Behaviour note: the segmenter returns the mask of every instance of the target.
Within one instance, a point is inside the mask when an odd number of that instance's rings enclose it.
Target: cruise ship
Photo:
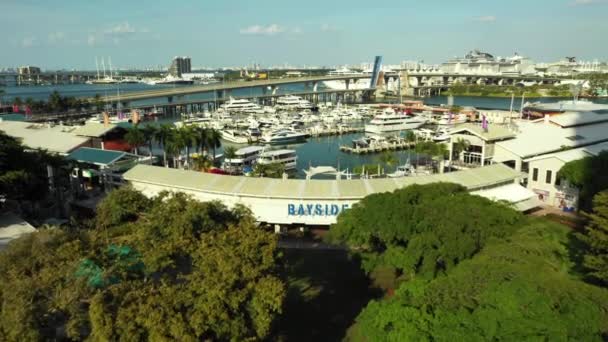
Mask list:
[[[365,125],[365,132],[369,133],[380,134],[400,131],[407,130],[416,129],[424,125],[428,121],[424,118],[419,116],[414,116],[402,114],[397,114],[390,110],[382,113],[374,117],[369,123]]]
[[[279,150],[267,151],[260,154],[257,163],[261,165],[279,164],[283,165],[285,170],[292,170],[296,168],[297,164],[297,155],[295,150],[283,149]]]
[[[276,130],[267,133],[262,136],[262,140],[266,143],[273,144],[283,144],[299,142],[305,141],[308,135],[305,133],[299,132],[292,129],[285,128]]]
[[[224,160],[223,169],[230,171],[242,171],[246,167],[252,167],[261,154],[264,150],[264,148],[260,146],[249,146],[236,150],[234,158],[226,159]]]
[[[544,114],[547,113],[559,113],[569,111],[591,111],[608,110],[608,104],[601,104],[595,103],[585,99],[574,99],[572,100],[567,100],[549,103],[543,103],[539,102],[531,103],[526,103],[524,106],[524,111],[532,112],[536,112]]]

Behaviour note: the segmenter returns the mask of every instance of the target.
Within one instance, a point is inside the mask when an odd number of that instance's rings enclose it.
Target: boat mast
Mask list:
[[[99,72],[99,68],[97,56],[95,56],[96,71],[97,79],[98,81],[100,76]]]
[[[111,57],[108,57],[109,61],[109,69],[110,79],[113,79],[112,68]]]
[[[105,80],[106,77],[106,72],[105,61],[103,57],[102,56],[101,61],[103,72],[103,76]]]

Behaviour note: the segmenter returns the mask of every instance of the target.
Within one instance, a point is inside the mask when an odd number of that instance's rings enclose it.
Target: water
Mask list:
[[[303,170],[311,166],[332,166],[343,170],[347,169],[351,171],[356,166],[363,164],[379,164],[380,154],[358,155],[345,153],[338,150],[340,145],[352,145],[352,140],[362,137],[362,133],[337,136],[310,138],[306,143],[294,145],[281,146],[276,148],[283,148],[296,149],[298,156],[298,172],[296,177],[304,178]],[[57,90],[63,96],[71,96],[92,97],[96,94],[105,95],[115,95],[119,87],[121,93],[166,87],[174,87],[173,85],[153,86],[142,84],[102,85],[81,85],[13,87],[5,88],[6,93],[3,98],[9,101],[18,96],[24,99],[31,97],[37,100],[46,100],[51,92]],[[454,105],[465,106],[471,106],[479,108],[509,110],[511,98],[491,98],[464,96],[455,96]],[[416,153],[405,151],[393,152],[400,166],[409,158],[413,164],[416,160]],[[233,96],[254,96],[262,93],[261,88],[255,89],[242,89],[233,91]],[[425,103],[433,105],[448,104],[448,98],[444,96],[439,96],[424,99]],[[303,85],[292,85],[279,88],[278,93],[284,93],[304,90]],[[187,95],[183,100],[200,99],[212,99],[212,94]],[[174,117],[161,118],[158,123],[172,123],[180,118]],[[533,101],[552,102],[564,99],[548,98],[540,98]],[[515,99],[514,107],[517,111],[521,104],[521,99]],[[153,149],[155,154],[162,155],[162,151],[157,146]],[[608,103],[608,99],[594,99],[593,102]],[[386,170],[391,173],[396,165]],[[223,148],[219,148],[216,153],[222,153]],[[224,146],[232,144],[228,142],[223,142]],[[233,145],[238,148],[244,145]]]

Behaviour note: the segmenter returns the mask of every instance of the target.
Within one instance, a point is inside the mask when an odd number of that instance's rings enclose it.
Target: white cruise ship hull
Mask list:
[[[349,83],[349,89],[353,90],[357,90],[368,89],[370,86],[371,79],[366,78],[364,79],[358,79],[355,83],[351,80]],[[332,80],[330,81],[323,81],[323,85],[327,88],[335,90],[346,90],[346,82],[343,80]]]
[[[381,125],[369,124],[365,125],[365,132],[368,133],[380,134],[385,133],[396,132],[400,131],[416,129],[422,126],[427,122],[423,120],[412,121],[395,125]]]

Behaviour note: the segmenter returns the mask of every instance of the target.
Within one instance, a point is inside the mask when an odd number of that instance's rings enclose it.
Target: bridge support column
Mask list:
[[[348,90],[349,90],[350,86],[350,81],[351,80],[347,79],[345,81],[345,89]]]
[[[276,94],[278,87],[273,85],[272,87],[271,85],[271,89],[272,95],[276,95]]]

